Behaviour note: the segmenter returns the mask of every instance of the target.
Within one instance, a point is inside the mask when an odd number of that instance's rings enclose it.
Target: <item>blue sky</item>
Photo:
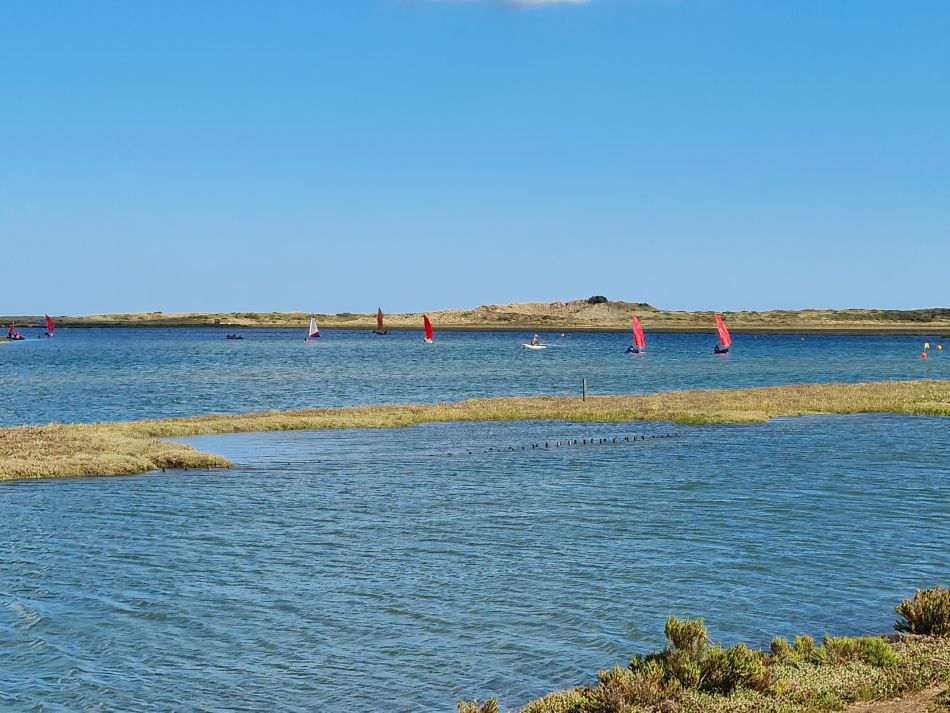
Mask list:
[[[628,0],[532,3],[370,0],[249,2],[240,0],[138,2],[5,0],[0,6],[0,232],[4,276],[0,288],[0,313],[214,310],[400,311],[578,298],[598,294],[679,309],[944,306],[950,303],[950,9],[947,0]]]

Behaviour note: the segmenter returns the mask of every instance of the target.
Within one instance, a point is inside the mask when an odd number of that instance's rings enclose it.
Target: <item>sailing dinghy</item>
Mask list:
[[[388,335],[388,332],[384,328],[384,315],[380,307],[378,309],[376,317],[377,327],[373,334],[380,335]]]
[[[714,353],[721,354],[728,353],[732,342],[731,336],[724,322],[719,314],[715,314],[716,325],[720,343],[714,347]]]
[[[50,316],[47,313],[45,316],[47,327],[46,337],[51,338],[53,337],[55,330],[55,326]]]
[[[432,325],[427,314],[423,315],[424,327],[424,343],[428,344],[432,344],[434,341],[434,334],[433,330]]]
[[[11,323],[8,332],[7,338],[12,341],[24,341],[25,337],[16,330],[15,323]]]
[[[308,331],[308,336],[305,340],[305,343],[311,343],[315,338],[319,338],[321,336],[314,316],[311,316],[310,323]]]
[[[636,314],[632,312],[632,330],[634,345],[627,348],[627,353],[638,354],[642,354],[645,350],[645,338],[642,326]]]
[[[528,350],[545,350],[547,347],[540,342],[540,338],[538,334],[535,334],[532,338],[529,343],[522,344],[522,348]]]

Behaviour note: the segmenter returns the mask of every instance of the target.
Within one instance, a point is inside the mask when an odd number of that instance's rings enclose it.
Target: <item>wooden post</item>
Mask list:
[[[587,393],[587,379],[583,377],[582,382],[582,401],[586,401]]]

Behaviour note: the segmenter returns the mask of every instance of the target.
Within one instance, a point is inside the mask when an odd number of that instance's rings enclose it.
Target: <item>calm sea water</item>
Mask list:
[[[56,422],[84,422],[373,403],[453,401],[472,397],[541,394],[578,394],[582,377],[588,379],[591,393],[636,393],[703,387],[744,387],[790,383],[912,378],[950,378],[950,349],[924,361],[919,358],[923,337],[737,336],[730,356],[712,355],[714,336],[706,334],[648,334],[649,353],[640,357],[622,354],[630,340],[627,334],[571,334],[562,339],[555,334],[543,335],[550,348],[544,352],[529,352],[519,348],[530,334],[438,332],[435,345],[422,345],[420,333],[400,332],[382,338],[359,332],[327,330],[319,343],[304,346],[299,330],[245,330],[245,341],[225,341],[225,329],[77,329],[58,331],[55,340],[0,345],[0,425]]]
[[[879,416],[780,420],[764,426],[688,428],[659,424],[614,425],[545,423],[442,424],[397,431],[267,434],[200,438],[189,442],[239,463],[232,471],[153,474],[140,477],[5,484],[0,495],[0,710],[126,710],[451,711],[457,698],[499,694],[510,709],[548,691],[589,681],[597,670],[661,645],[666,615],[705,615],[716,638],[766,645],[773,634],[885,632],[893,623],[892,607],[916,588],[946,584],[950,571],[950,431],[945,420]],[[638,358],[622,354],[629,340],[624,334],[546,335],[550,350],[535,354],[518,348],[528,335],[505,333],[443,333],[427,348],[413,332],[376,338],[364,333],[328,331],[321,342],[306,347],[296,331],[248,331],[244,341],[228,342],[220,330],[62,330],[55,340],[0,345],[0,425],[95,421],[369,403],[449,401],[480,396],[577,393],[584,377],[593,393],[640,393],[672,389],[901,378],[950,378],[950,353],[919,359],[922,337],[738,337],[729,357],[712,355],[712,335],[649,335],[650,352]],[[611,445],[531,448],[573,438],[611,439]]]
[[[547,423],[441,424],[394,431],[307,432],[208,437],[188,441],[239,462],[236,470],[156,474],[127,478],[15,483],[0,487],[0,706],[5,710],[100,710],[451,711],[458,697],[500,694],[509,709],[545,692],[591,680],[595,671],[660,645],[666,615],[704,615],[717,639],[766,645],[773,634],[889,631],[894,604],[917,588],[946,583],[950,570],[950,427],[941,419],[878,416],[784,419],[763,426],[699,427]],[[713,361],[703,378],[741,382],[736,365],[753,362],[744,349],[727,365]],[[530,445],[560,438],[618,438],[619,444],[532,449]],[[593,345],[614,343],[592,339],[583,346],[564,347],[599,354]],[[668,434],[672,437],[623,442],[624,436]],[[306,355],[317,363],[333,348]]]

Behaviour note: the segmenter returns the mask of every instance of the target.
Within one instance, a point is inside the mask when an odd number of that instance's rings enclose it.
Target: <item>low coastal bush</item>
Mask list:
[[[496,698],[489,698],[485,703],[480,705],[477,700],[467,701],[463,700],[458,703],[458,713],[499,713],[498,702]]]
[[[591,297],[586,301],[590,304],[600,304],[607,303],[608,299],[604,296],[600,295],[596,295]]]
[[[929,636],[867,637],[824,637],[819,644],[810,636],[797,636],[792,642],[776,637],[767,653],[740,644],[727,648],[711,642],[702,619],[669,619],[664,630],[668,646],[659,652],[634,657],[627,668],[616,667],[599,673],[596,685],[553,693],[524,707],[521,713],[751,713],[758,710],[774,713],[811,713],[839,710],[855,702],[891,699],[933,687],[950,685],[950,635],[946,634],[948,590],[923,591],[897,608],[904,619],[897,627],[912,634],[911,628],[926,629]],[[480,708],[469,708],[462,713],[482,713]]]
[[[838,665],[854,662],[860,662],[879,667],[898,665],[898,657],[886,640],[880,637],[833,637],[825,636],[821,645],[816,645],[813,638],[808,636],[799,636],[791,645],[779,636],[772,640],[770,653],[773,661],[792,666],[811,665]]]
[[[917,591],[913,599],[906,599],[896,608],[896,612],[902,618],[894,625],[897,631],[921,635],[944,637],[950,636],[950,590],[938,587],[923,591]]]
[[[643,657],[635,656],[627,667],[632,673],[650,683],[657,682],[661,695],[689,689],[722,694],[728,694],[740,687],[756,690],[765,690],[769,683],[768,657],[761,652],[750,649],[741,643],[729,648],[710,644],[707,630],[701,619],[678,619],[670,617],[667,621],[664,633],[670,646],[660,652]]]

